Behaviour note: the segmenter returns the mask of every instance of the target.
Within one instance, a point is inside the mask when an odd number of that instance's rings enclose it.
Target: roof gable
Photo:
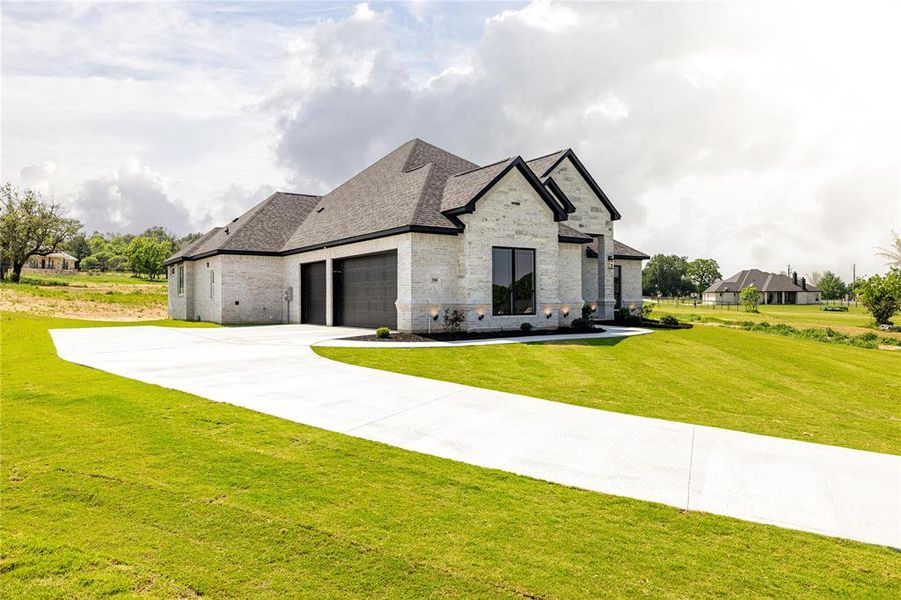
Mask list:
[[[546,156],[531,160],[528,164],[534,169],[539,178],[544,179],[564,160],[569,159],[577,171],[608,211],[613,221],[621,219],[621,215],[591,175],[578,158],[572,149],[566,149]]]
[[[459,174],[449,178],[442,197],[441,210],[445,215],[452,216],[474,212],[478,200],[482,197],[508,173],[515,169],[519,171],[553,213],[555,222],[566,220],[566,212],[549,191],[541,182],[521,157],[517,156],[488,166]]]

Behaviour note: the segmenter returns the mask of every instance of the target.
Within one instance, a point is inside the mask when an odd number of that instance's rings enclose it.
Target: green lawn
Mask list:
[[[666,314],[670,314],[684,321],[699,317],[702,321],[730,323],[743,321],[766,322],[772,324],[783,323],[801,328],[831,328],[848,333],[859,334],[877,330],[873,317],[861,306],[850,305],[848,312],[832,312],[822,310],[823,305],[760,305],[757,313],[746,312],[741,306],[715,307],[680,303],[665,300],[655,306],[651,317],[658,318]],[[881,335],[901,338],[901,334],[880,331]]]
[[[651,334],[622,340],[599,340],[586,342],[420,349],[396,349],[316,348],[318,354],[344,362],[500,390],[601,409],[901,455],[901,352],[879,351],[710,326],[698,326],[690,330],[658,330]]]
[[[100,595],[274,597],[570,597],[839,596],[898,597],[901,593],[901,554],[887,549],[573,489],[423,455],[312,428],[63,362],[56,357],[46,329],[95,324],[4,313],[2,317],[2,522],[0,575],[4,597],[95,597]]]

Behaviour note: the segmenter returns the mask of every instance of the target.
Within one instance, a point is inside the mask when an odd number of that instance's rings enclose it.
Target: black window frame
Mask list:
[[[529,248],[506,246],[491,246],[492,270],[491,284],[492,288],[492,317],[528,317],[537,315],[537,257],[535,248]],[[528,252],[531,256],[531,264],[532,284],[530,308],[532,312],[515,312],[516,303],[515,290],[516,258],[517,252]],[[510,273],[509,296],[507,300],[509,312],[498,312],[494,291],[496,266],[495,255],[495,250],[510,250]]]

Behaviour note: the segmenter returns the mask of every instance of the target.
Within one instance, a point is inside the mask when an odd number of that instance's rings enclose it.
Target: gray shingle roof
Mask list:
[[[753,286],[763,292],[794,292],[805,291],[799,283],[795,284],[792,278],[786,275],[769,273],[756,269],[747,269],[739,272],[727,279],[716,281],[703,292],[705,293],[728,292],[738,292],[747,287]],[[821,291],[808,282],[806,291]]]
[[[566,225],[562,223],[558,223],[558,239],[565,240],[574,243],[581,243],[590,244],[594,239],[594,238]]]
[[[650,258],[647,254],[614,239],[614,258],[630,260],[645,260]],[[588,249],[588,257],[597,257],[597,240],[593,239]]]
[[[565,220],[566,214],[560,201],[537,177],[570,151],[561,151],[527,162],[518,157],[506,159],[483,167],[416,138],[404,144],[322,197],[277,192],[226,226],[215,228],[168,259],[167,263],[218,253],[284,254],[412,230],[454,234],[462,228],[453,215],[468,205],[490,182],[507,168],[517,167],[523,171],[555,213],[556,220]]]

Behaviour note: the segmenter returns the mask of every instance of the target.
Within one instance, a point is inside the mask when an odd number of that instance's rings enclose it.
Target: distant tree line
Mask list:
[[[687,257],[674,255],[657,254],[652,257],[644,268],[642,274],[643,296],[672,297],[684,296],[694,293],[700,294],[713,283],[722,278],[719,266],[716,260],[708,258],[700,258],[689,261]]]
[[[0,280],[20,281],[21,272],[29,257],[65,251],[75,257],[79,270],[104,271],[130,271],[137,275],[154,279],[166,273],[162,262],[181,247],[199,238],[200,232],[178,237],[160,227],[152,227],[138,235],[93,232],[89,237],[84,233],[82,223],[75,219],[69,218],[60,204],[45,200],[32,190],[23,190],[7,182],[0,189]]]

